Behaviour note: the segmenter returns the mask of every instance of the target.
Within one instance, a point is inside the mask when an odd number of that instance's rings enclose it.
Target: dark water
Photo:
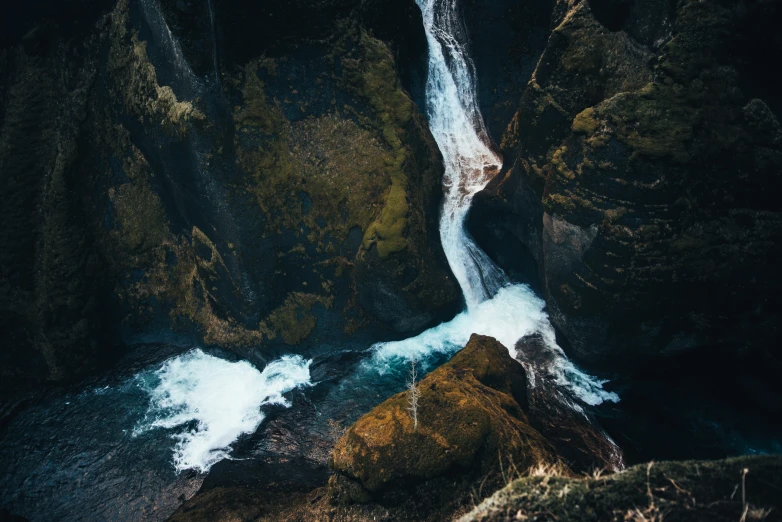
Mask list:
[[[708,347],[673,356],[664,357],[646,364],[639,369],[615,377],[609,387],[623,398],[619,404],[601,406],[600,421],[622,447],[630,463],[645,462],[651,460],[712,459],[731,456],[782,453],[782,430],[778,421],[782,416],[782,382],[779,378],[779,369],[771,365],[760,364],[756,359],[738,354],[731,348]]]
[[[184,501],[196,493],[207,475],[188,470],[177,474],[173,462],[174,435],[196,428],[193,424],[170,429],[134,430],[142,423],[150,410],[150,397],[146,389],[150,375],[168,359],[188,351],[170,346],[142,346],[104,376],[79,389],[55,390],[34,399],[0,430],[0,508],[35,521],[68,520],[164,520]],[[382,375],[361,363],[369,352],[338,352],[313,360],[310,366],[312,386],[299,388],[285,395],[291,407],[270,405],[262,408],[266,417],[256,432],[239,437],[232,445],[231,458],[214,466],[209,476],[210,487],[222,485],[262,485],[269,482],[290,482],[292,486],[315,486],[325,482],[327,455],[337,438],[355,419],[404,386],[402,372],[388,371]],[[224,402],[236,399],[223,396]]]
[[[203,478],[193,474],[176,475],[170,461],[172,441],[164,431],[153,431],[134,437],[133,428],[148,408],[148,397],[131,376],[140,359],[119,365],[114,374],[97,380],[82,389],[51,391],[17,414],[0,433],[0,507],[33,520],[161,520],[179,505],[180,498],[189,497],[197,491]],[[141,359],[157,359],[179,351],[171,347],[152,346],[140,349]]]

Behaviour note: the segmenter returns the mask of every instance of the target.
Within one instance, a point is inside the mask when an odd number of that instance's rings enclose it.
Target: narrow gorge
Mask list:
[[[778,341],[782,209],[774,195],[782,173],[782,79],[763,59],[782,49],[774,24],[782,21],[782,5],[775,1],[657,0],[293,0],[283,3],[236,0],[35,0],[4,9],[0,47],[0,172],[3,226],[0,233],[0,521],[75,520],[473,521],[508,520],[779,520],[782,482],[782,434],[774,421],[782,411]]]

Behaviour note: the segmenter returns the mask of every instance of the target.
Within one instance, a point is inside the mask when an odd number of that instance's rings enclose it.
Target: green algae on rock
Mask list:
[[[271,352],[306,350],[312,343],[338,341],[369,343],[396,331],[416,332],[456,311],[459,297],[437,239],[437,215],[442,167],[426,123],[400,83],[403,68],[391,50],[411,36],[386,27],[390,18],[407,24],[416,4],[380,3],[355,5],[349,11],[325,9],[322,40],[281,25],[250,53],[187,66],[203,41],[177,40],[180,27],[168,6],[115,0],[75,32],[41,21],[18,46],[0,50],[0,110],[0,148],[5,204],[0,256],[3,278],[0,295],[15,359],[31,364],[10,363],[7,376],[64,379],[87,372],[99,359],[110,361],[122,344],[160,340],[203,343],[231,349],[261,365]],[[150,21],[148,9],[159,9],[165,28]],[[206,78],[200,64],[215,67]],[[314,75],[296,76],[302,67]]]
[[[313,248],[321,264],[337,264],[340,278],[348,267],[355,274],[354,284],[361,310],[391,324],[396,331],[414,331],[431,321],[437,311],[456,301],[456,290],[446,271],[422,269],[445,261],[436,238],[436,211],[439,194],[439,155],[423,119],[399,83],[393,57],[387,45],[348,23],[326,56],[313,58],[312,70],[321,70],[312,88],[314,99],[309,102],[301,100],[301,92],[286,83],[289,65],[285,60],[262,57],[250,63],[236,81],[241,101],[234,106],[236,165],[249,176],[246,187],[236,186],[253,194],[267,221],[265,234],[292,233],[298,242],[297,249],[309,258]],[[359,230],[363,238],[356,252],[344,252],[344,246]],[[333,279],[328,278],[321,286],[333,288]],[[400,289],[394,279],[405,282]],[[328,93],[331,99],[318,99]]]
[[[110,47],[108,61],[108,72],[118,84],[116,88],[122,97],[126,110],[141,119],[146,118],[170,128],[179,133],[185,132],[185,124],[191,120],[203,120],[206,116],[194,106],[191,101],[179,101],[170,86],[162,86],[158,84],[156,71],[147,54],[147,44],[138,38],[138,32],[130,27],[129,22],[128,0],[119,0],[110,18],[109,35]]]

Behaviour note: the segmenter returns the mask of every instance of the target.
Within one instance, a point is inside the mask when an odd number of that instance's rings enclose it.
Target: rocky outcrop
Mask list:
[[[782,215],[774,195],[782,168],[782,139],[776,79],[757,76],[758,31],[771,19],[780,19],[779,7],[755,2],[736,9],[713,2],[679,2],[675,8],[636,2],[595,2],[558,2],[552,13],[553,31],[501,141],[506,167],[476,198],[469,226],[481,245],[506,268],[537,283],[545,295],[550,315],[577,360],[604,369],[637,365],[649,357],[720,344],[771,363],[778,330],[780,278],[772,260],[779,256]]]
[[[527,378],[522,366],[510,357],[506,348],[491,337],[473,335],[467,345],[449,361],[419,382],[418,427],[416,431],[409,412],[407,391],[391,397],[355,422],[336,443],[330,461],[332,476],[319,487],[312,488],[312,479],[320,476],[307,461],[286,459],[277,466],[264,465],[256,479],[244,482],[234,474],[212,480],[211,474],[197,495],[183,504],[170,520],[256,519],[283,520],[363,521],[380,520],[441,521],[466,513],[472,502],[505,484],[510,476],[527,474],[529,469],[556,469],[563,473],[570,473],[555,454],[553,448],[528,422],[525,410],[528,406]]]
[[[442,477],[470,477],[472,481],[494,484],[500,469],[514,466],[520,470],[557,461],[551,447],[529,424],[521,405],[526,405],[526,381],[523,368],[508,355],[507,350],[493,338],[473,335],[466,347],[445,364],[419,382],[418,421],[417,430],[408,408],[408,391],[395,395],[358,420],[337,443],[330,463],[337,473],[331,483],[332,492],[342,501],[366,502],[391,490],[409,488],[424,481]],[[453,488],[448,488],[453,500],[460,496]]]
[[[336,442],[331,455],[328,484],[310,460],[285,458],[277,465],[261,464],[257,476],[248,479],[234,470],[229,474],[213,477],[215,467],[197,495],[183,504],[170,520],[244,519],[349,521],[392,520],[431,521],[447,520],[466,512],[470,503],[507,483],[508,477],[527,473],[529,469],[557,469],[564,473],[570,473],[553,448],[528,422],[526,411],[529,401],[524,368],[509,356],[507,349],[491,337],[473,335],[467,345],[448,362],[418,382],[419,399],[417,431],[409,412],[407,391],[393,396],[356,421]],[[312,481],[321,479],[321,486],[313,488]]]
[[[416,332],[454,312],[460,299],[438,241],[437,226],[442,165],[425,121],[406,90],[420,84],[420,69],[412,58],[426,52],[420,15],[414,2],[325,1],[257,6],[265,17],[250,20],[243,2],[195,3],[106,1],[85,23],[67,31],[41,22],[21,42],[2,51],[0,162],[3,227],[0,233],[0,298],[3,374],[6,383],[27,379],[61,380],[87,373],[102,360],[112,360],[119,347],[137,342],[199,342],[231,349],[260,364],[280,351],[303,351],[332,342],[359,343]],[[317,11],[318,25],[288,23],[295,13],[300,23],[304,8]]]
[[[521,520],[556,521],[647,521],[651,520],[690,521],[780,520],[779,490],[782,485],[782,458],[774,456],[736,458],[719,461],[692,461],[651,463],[635,466],[615,475],[590,478],[572,478],[548,475],[526,477],[515,480],[476,507],[471,513],[460,518],[460,522],[479,522]]]
[[[623,451],[603,430],[600,422],[584,403],[583,398],[577,396],[572,390],[562,386],[556,367],[555,356],[540,334],[533,334],[521,338],[516,345],[516,358],[524,367],[529,379],[535,385],[529,387],[527,392],[528,406],[526,410],[530,424],[554,447],[557,454],[576,472],[589,472],[595,469],[618,471],[626,467]]]
[[[774,521],[782,519],[779,514],[780,456],[759,456],[712,461],[656,462],[634,466],[621,473],[601,476],[565,477],[548,470],[540,470],[532,475],[515,479],[460,518],[460,522],[486,522],[520,520],[597,522],[611,521],[640,522],[653,520],[734,522],[741,519],[749,521]],[[420,512],[411,512],[372,504],[332,506],[321,488],[308,493],[275,491],[271,493],[236,488],[213,490],[188,501],[170,520],[252,520],[260,517],[265,520],[304,521],[312,520],[336,522],[411,520],[446,520],[454,518],[443,511],[438,518],[427,518]]]

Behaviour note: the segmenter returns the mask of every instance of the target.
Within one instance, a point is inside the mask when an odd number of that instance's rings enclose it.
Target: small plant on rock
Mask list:
[[[408,396],[408,410],[414,425],[414,431],[417,432],[418,424],[418,403],[420,395],[420,392],[417,385],[417,372],[415,360],[411,358],[410,363],[410,371],[407,384]]]

